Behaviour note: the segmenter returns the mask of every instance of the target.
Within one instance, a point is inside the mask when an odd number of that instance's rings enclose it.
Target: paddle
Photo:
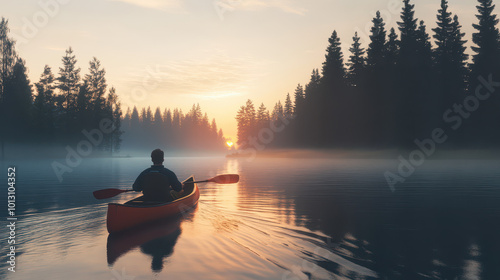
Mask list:
[[[239,180],[239,175],[237,174],[222,174],[224,175],[219,175],[209,179],[201,181],[189,182],[185,182],[188,183],[200,183],[211,182],[221,184],[230,184],[237,183]],[[128,190],[115,189],[111,188],[112,189],[106,189],[94,191],[93,194],[96,199],[105,199],[113,197],[122,193],[134,191],[130,189]]]

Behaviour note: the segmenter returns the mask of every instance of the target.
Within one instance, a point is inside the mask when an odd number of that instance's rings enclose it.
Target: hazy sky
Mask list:
[[[128,106],[175,107],[188,111],[193,103],[199,103],[204,111],[222,127],[226,135],[235,140],[236,130],[235,116],[238,109],[250,97],[257,106],[262,102],[270,109],[279,99],[283,100],[288,92],[292,94],[298,83],[307,84],[312,68],[321,68],[329,38],[333,30],[337,30],[342,41],[344,57],[349,57],[348,49],[355,31],[359,31],[364,40],[363,47],[367,47],[368,32],[374,12],[380,9],[389,29],[396,26],[403,1],[393,0],[187,0],[33,0],[8,1],[3,0],[0,5],[3,16],[9,19],[11,30],[18,43],[19,53],[27,62],[32,82],[37,82],[45,64],[49,64],[57,74],[65,48],[73,47],[83,74],[87,73],[88,62],[94,56],[100,59],[107,72],[108,85],[116,87],[125,111]],[[450,0],[450,10],[458,15],[470,44],[477,0]],[[440,0],[413,1],[416,5],[416,17],[425,21],[429,32],[435,27],[435,17]]]

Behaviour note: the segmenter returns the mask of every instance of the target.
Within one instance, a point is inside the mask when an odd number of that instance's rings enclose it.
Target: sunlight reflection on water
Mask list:
[[[0,273],[1,279],[166,279],[269,279],[408,279],[416,275],[441,279],[486,279],[499,271],[490,264],[499,262],[494,250],[499,244],[495,237],[500,231],[497,225],[500,217],[498,176],[490,171],[500,167],[499,162],[478,162],[474,167],[458,162],[430,162],[395,193],[391,193],[381,174],[394,163],[384,160],[264,159],[251,162],[237,159],[211,158],[169,158],[165,164],[183,178],[195,173],[197,180],[224,173],[237,173],[241,175],[240,183],[231,185],[199,184],[201,195],[198,207],[189,216],[166,221],[121,238],[108,238],[105,221],[108,202],[124,202],[138,195],[129,193],[104,201],[95,201],[90,194],[94,190],[108,187],[129,188],[139,172],[149,165],[147,157],[130,159],[89,159],[60,185],[42,162],[18,162],[19,169],[34,170],[31,178],[20,178],[20,211],[18,235],[19,244],[18,271],[14,274]]]

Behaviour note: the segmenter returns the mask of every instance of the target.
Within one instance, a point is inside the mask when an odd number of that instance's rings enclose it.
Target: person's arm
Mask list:
[[[171,171],[169,173],[169,181],[170,179],[172,189],[176,191],[177,192],[179,192],[183,190],[183,186],[181,182],[178,179],[175,173]]]
[[[139,192],[143,190],[143,178],[147,170],[142,171],[140,174],[136,179],[133,185],[133,190],[137,192]]]

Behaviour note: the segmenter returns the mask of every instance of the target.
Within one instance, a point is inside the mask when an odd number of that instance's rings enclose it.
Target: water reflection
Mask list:
[[[115,264],[118,259],[137,248],[139,248],[142,253],[151,257],[151,270],[156,273],[161,272],[167,259],[173,254],[175,245],[182,232],[181,225],[183,221],[192,221],[197,208],[196,207],[183,215],[159,221],[134,229],[121,233],[109,235],[107,241],[107,264],[111,267]]]

